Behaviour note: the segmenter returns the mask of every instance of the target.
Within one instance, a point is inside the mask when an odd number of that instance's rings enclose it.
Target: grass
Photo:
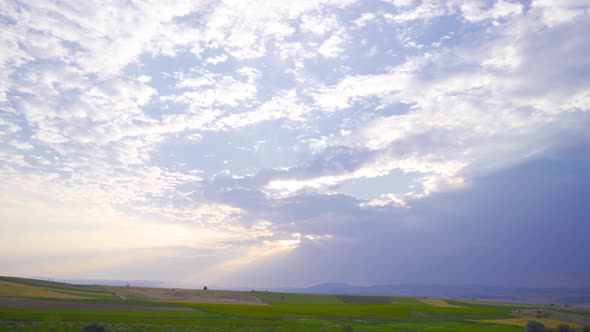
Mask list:
[[[283,304],[287,303],[294,304],[337,304],[343,302],[335,295],[327,295],[305,294],[282,293],[278,292],[251,292],[251,294],[257,297],[264,303],[273,305],[276,304]]]
[[[442,328],[460,331],[516,331],[508,327],[490,329],[490,323],[473,323],[473,319],[505,316],[506,312],[496,309],[468,308],[413,307],[395,304],[283,304],[263,306],[216,304],[184,304],[196,310],[190,311],[156,311],[150,312],[115,310],[85,310],[0,308],[0,320],[10,321],[33,322],[43,321],[51,317],[56,317],[65,322],[107,322],[118,326],[128,324],[138,325],[145,324],[165,326],[175,326],[179,328],[198,327],[214,330],[222,329],[241,330],[255,329],[273,331],[319,331],[338,330],[347,325],[353,327],[355,331],[380,331],[384,330],[415,331],[436,330]]]
[[[74,296],[83,295],[84,299],[49,298],[55,304],[53,308],[13,308],[0,306],[0,332],[80,331],[87,322],[102,322],[108,331],[142,331],[151,332],[174,331],[178,332],[201,331],[294,331],[351,331],[448,332],[520,332],[527,320],[515,318],[511,314],[512,310],[526,308],[515,305],[507,306],[494,304],[447,301],[440,299],[419,299],[402,297],[294,294],[271,292],[234,292],[235,297],[254,296],[267,305],[224,304],[177,302],[161,302],[141,297],[129,300],[123,300],[110,294],[121,290],[110,287],[92,286],[87,288],[61,284],[25,280],[21,285],[57,294]],[[91,305],[92,309],[64,309],[57,304],[65,301]],[[27,298],[41,298],[49,293],[25,293],[19,295],[25,302]],[[118,310],[105,308],[108,304],[117,305]],[[15,282],[0,278],[4,282]],[[0,296],[6,295],[0,289]],[[137,307],[120,306],[124,304]],[[208,295],[217,294],[209,291]]]

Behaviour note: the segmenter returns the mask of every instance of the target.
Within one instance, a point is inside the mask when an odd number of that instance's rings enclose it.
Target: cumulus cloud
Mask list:
[[[575,86],[561,87],[538,83],[577,80],[578,78],[557,78],[570,70],[570,66],[576,66],[578,74],[585,77],[586,60],[578,57],[590,48],[587,38],[573,37],[566,42],[577,49],[566,56],[577,58],[572,63],[556,60],[567,55],[560,53],[567,48],[555,35],[581,36],[586,24],[583,19],[574,20],[566,27],[555,27],[545,35],[527,38],[516,38],[523,30],[536,29],[541,22],[527,18],[522,18],[498,29],[494,39],[485,43],[486,51],[477,51],[485,47],[478,42],[410,58],[385,74],[349,76],[315,95],[317,106],[329,110],[342,110],[358,106],[364,99],[377,97],[384,105],[407,104],[413,105],[407,113],[379,117],[363,123],[355,133],[326,141],[327,146],[350,146],[378,151],[391,158],[390,167],[436,174],[452,178],[456,177],[471,164],[477,164],[476,169],[482,169],[482,164],[504,165],[513,163],[535,150],[551,148],[555,135],[565,135],[572,130],[581,132],[581,127],[572,124],[573,117],[586,118],[581,114],[570,113],[587,110],[589,105],[579,105],[577,101],[584,101],[588,86],[581,82]],[[486,142],[485,153],[477,142]],[[518,144],[512,135],[519,135]],[[368,160],[366,164],[373,164],[374,160]],[[450,163],[458,166],[447,167]]]

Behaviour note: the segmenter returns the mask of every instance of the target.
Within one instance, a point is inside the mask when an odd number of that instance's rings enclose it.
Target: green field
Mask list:
[[[0,331],[81,331],[88,323],[100,323],[109,331],[336,331],[439,331],[510,332],[522,331],[527,318],[517,318],[512,314],[516,310],[531,310],[530,306],[483,303],[391,297],[292,294],[269,292],[208,291],[177,289],[99,286],[79,286],[26,279],[0,277],[0,281],[4,283],[0,290]],[[582,325],[561,321],[578,328]],[[538,310],[549,310],[541,305]]]

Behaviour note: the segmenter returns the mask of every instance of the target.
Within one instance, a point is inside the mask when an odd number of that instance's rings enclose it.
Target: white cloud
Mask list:
[[[374,46],[368,51],[367,56],[371,57],[376,55],[378,53],[377,48],[378,47]]]
[[[398,194],[392,193],[384,194],[380,195],[380,197],[361,204],[361,207],[381,207],[386,206],[392,204],[396,206],[396,207],[409,208],[408,202],[404,198],[404,197]]]
[[[569,113],[573,110],[588,110],[586,85],[548,91],[545,83],[538,91],[535,87],[541,82],[555,81],[573,62],[580,70],[586,61],[579,57],[590,45],[574,37],[568,42],[577,49],[570,48],[570,55],[561,54],[550,32],[543,37],[523,32],[538,29],[533,17],[515,18],[484,45],[476,43],[407,59],[404,63],[383,74],[347,76],[331,87],[325,87],[315,94],[316,105],[326,110],[344,110],[359,106],[371,98],[377,98],[381,108],[407,104],[412,106],[406,113],[384,117],[379,116],[360,124],[354,133],[325,139],[314,151],[318,153],[329,147],[344,146],[380,151],[391,158],[392,162],[382,164],[383,172],[396,168],[408,171],[415,171],[433,175],[423,178],[424,193],[440,190],[440,183],[461,183],[463,174],[476,165],[480,171],[506,166],[526,157],[533,146],[551,146],[551,136],[560,132],[565,135],[571,125]],[[274,181],[271,186],[293,189],[329,187],[348,179],[359,177],[365,166],[339,176],[317,175],[314,179]],[[501,11],[502,15],[490,14],[492,19],[521,12],[515,6],[509,11]],[[577,37],[582,27],[569,26]],[[568,57],[577,59],[570,61],[557,60]],[[535,65],[538,63],[553,63],[547,66]],[[532,36],[528,38],[515,38],[522,35]],[[449,168],[443,165],[448,163],[455,165]],[[542,139],[538,132],[546,132]],[[372,161],[366,161],[366,165],[371,165]]]
[[[21,142],[14,140],[12,140],[8,142],[8,144],[19,150],[28,150],[33,149],[33,145],[30,144],[25,142]]]
[[[177,87],[184,90],[181,95],[164,96],[160,98],[163,102],[171,101],[188,105],[194,109],[206,108],[221,105],[237,106],[239,102],[243,102],[254,98],[257,90],[256,85],[256,81],[259,76],[257,70],[249,67],[244,67],[237,72],[242,76],[236,79],[235,76],[216,74],[200,69],[194,68],[189,71],[176,73],[177,83]]]
[[[332,58],[340,56],[345,50],[344,45],[347,41],[348,37],[345,29],[340,29],[334,33],[319,46],[318,53],[326,58]]]
[[[486,6],[485,3],[481,3],[474,1],[468,1],[461,3],[460,8],[463,16],[466,20],[474,22],[491,19],[497,20],[500,19],[505,19],[511,16],[521,14],[523,10],[523,5],[517,2],[513,2],[501,0],[490,6]]]
[[[317,105],[327,110],[339,109],[346,108],[360,98],[372,96],[377,96],[383,99],[387,99],[405,89],[418,68],[428,57],[420,59],[409,59],[404,65],[396,67],[389,73],[384,74],[366,75],[348,76],[344,78],[333,87],[326,87],[314,96]]]
[[[531,8],[534,14],[538,14],[544,23],[550,27],[571,21],[577,19],[587,19],[590,14],[590,6],[587,1],[581,0],[566,0],[562,1],[540,0],[536,0],[531,2]]]
[[[0,136],[3,136],[9,134],[13,134],[18,132],[22,130],[23,129],[19,126],[7,120],[0,118],[0,127],[2,127],[2,131],[0,131]]]
[[[370,22],[376,19],[377,15],[376,15],[373,13],[365,13],[363,14],[353,22],[357,28],[361,28],[365,26]]]
[[[217,65],[216,64],[225,62],[228,58],[228,56],[224,54],[214,57],[210,57],[205,61],[209,64]]]
[[[385,19],[391,22],[399,24],[419,20],[426,20],[445,15],[453,11],[450,4],[434,0],[424,0],[417,6],[413,8],[400,10],[394,14],[389,13],[384,15]],[[401,8],[399,9],[407,7],[407,1],[396,3]]]
[[[268,101],[251,111],[228,115],[218,120],[213,126],[214,129],[226,130],[231,129],[237,129],[256,124],[260,122],[274,120],[285,119],[290,121],[301,122],[305,120],[305,117],[310,110],[308,106],[298,101],[296,91],[290,90],[288,91],[282,91]]]
[[[339,26],[337,19],[335,15],[319,15],[315,14],[313,15],[305,15],[301,17],[301,22],[300,26],[302,30],[306,32],[310,32],[319,36],[322,36],[329,32],[334,30],[338,28]]]
[[[354,2],[346,0],[326,1],[262,1],[254,3],[235,0],[226,0],[213,11],[207,20],[204,36],[209,45],[226,48],[232,56],[243,59],[260,57],[266,54],[266,41],[270,39],[281,41],[292,35],[296,30],[288,23],[308,13],[319,10],[325,6],[333,5],[338,6],[346,6]]]
[[[19,24],[28,27],[27,35],[21,35],[21,41],[35,57],[57,57],[71,64],[77,64],[84,72],[97,74],[106,77],[115,74],[131,63],[135,62],[140,54],[145,50],[151,48],[150,41],[158,34],[164,23],[178,16],[183,16],[199,8],[186,0],[172,5],[159,5],[155,3],[129,4],[121,6],[117,4],[95,4],[91,2],[62,4],[38,3],[28,3],[24,5],[25,10],[13,12],[14,18]],[[74,52],[61,41],[77,45],[78,51]]]
[[[407,7],[412,5],[417,1],[415,0],[383,0],[387,2],[391,2],[394,6],[401,7]]]

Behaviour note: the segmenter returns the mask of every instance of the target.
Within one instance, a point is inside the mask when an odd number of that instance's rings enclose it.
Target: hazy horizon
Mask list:
[[[587,1],[357,0],[250,1],[222,0],[160,2],[0,1],[0,275],[49,277],[59,279],[157,280],[182,285],[217,285],[225,287],[303,287],[329,282],[363,285],[416,283],[546,287],[590,287],[590,33],[590,5]]]
[[[199,289],[206,285],[210,289],[235,290],[259,290],[280,291],[313,289],[324,286],[342,286],[356,288],[386,287],[390,286],[399,287],[408,287],[425,288],[430,287],[467,288],[471,287],[478,288],[505,289],[523,289],[527,288],[534,289],[561,289],[590,290],[590,286],[570,287],[563,287],[541,286],[535,287],[527,285],[506,285],[494,284],[460,283],[414,283],[408,282],[402,283],[380,284],[356,284],[340,282],[332,282],[328,281],[299,286],[300,287],[288,286],[283,286],[265,287],[265,285],[234,285],[228,286],[211,283],[185,283],[169,282],[161,280],[145,279],[106,279],[84,278],[56,278],[45,276],[34,276],[25,275],[21,276],[4,276],[10,277],[51,281],[82,285],[102,284],[109,285],[126,285],[142,287],[191,288]]]

